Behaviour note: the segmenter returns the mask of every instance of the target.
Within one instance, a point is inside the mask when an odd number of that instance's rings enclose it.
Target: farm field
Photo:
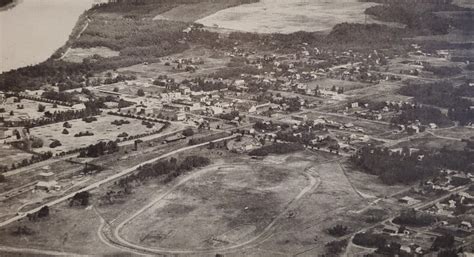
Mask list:
[[[58,123],[32,128],[30,131],[32,136],[38,137],[42,139],[44,143],[43,147],[34,150],[38,152],[44,152],[51,151],[53,154],[67,151],[83,147],[103,141],[111,141],[118,139],[118,135],[125,132],[129,136],[152,132],[160,129],[164,125],[160,123],[155,123],[154,127],[148,128],[144,125],[142,125],[142,120],[133,119],[103,114],[95,117],[99,120],[88,123],[79,119],[68,121],[68,123],[73,127],[67,128],[68,134],[63,134],[62,131],[64,130],[63,123]],[[128,124],[123,124],[119,126],[113,125],[110,123],[116,120],[125,120],[131,122]],[[74,137],[75,134],[87,131],[91,132],[95,135],[90,136]],[[55,148],[50,148],[49,145],[55,140],[59,140],[62,145]]]
[[[363,23],[365,20],[363,13],[366,8],[375,5],[374,3],[365,3],[354,0],[347,0],[325,1],[320,0],[314,1],[290,0],[263,0],[257,3],[248,4],[226,9],[196,21],[206,26],[250,32],[265,33],[289,33],[299,31],[322,31],[327,32],[335,25],[339,23],[346,22]],[[369,17],[367,22],[377,22]]]

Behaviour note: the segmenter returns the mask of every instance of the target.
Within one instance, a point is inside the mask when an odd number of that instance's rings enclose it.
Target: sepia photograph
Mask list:
[[[474,0],[0,0],[0,257],[85,256],[268,257],[474,257]]]

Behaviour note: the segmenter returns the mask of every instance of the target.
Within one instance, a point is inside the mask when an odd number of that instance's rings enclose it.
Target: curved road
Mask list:
[[[254,237],[244,242],[235,245],[224,247],[204,250],[182,249],[154,248],[144,247],[130,242],[121,237],[120,230],[132,220],[160,201],[181,185],[211,170],[210,168],[204,169],[189,175],[171,188],[156,198],[148,204],[115,227],[113,231],[113,237],[119,242],[115,242],[122,246],[128,248],[128,250],[133,251],[140,250],[146,253],[161,254],[186,254],[207,253],[224,252],[241,248],[249,245],[260,239],[264,239],[272,235],[271,230],[278,221],[307,193],[317,188],[322,183],[307,172],[312,167],[307,167],[304,172],[304,174],[308,179],[310,183],[294,198],[286,206],[272,221],[263,231]]]

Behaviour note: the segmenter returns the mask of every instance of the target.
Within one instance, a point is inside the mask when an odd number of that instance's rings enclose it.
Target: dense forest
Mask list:
[[[4,7],[14,2],[14,0],[0,0],[0,8],[3,7]]]
[[[365,14],[373,16],[382,21],[402,23],[406,25],[408,29],[418,34],[429,35],[446,34],[451,26],[458,26],[458,28],[463,28],[466,26],[459,26],[461,23],[457,21],[436,15],[435,12],[448,11],[463,11],[467,9],[448,3],[444,3],[424,1],[404,1],[370,0],[366,0],[364,1],[381,3],[381,5],[372,6],[365,10]]]
[[[456,87],[447,82],[445,83],[435,83],[416,85],[418,84],[412,84],[402,87],[399,92],[400,94],[414,97],[418,103],[432,105],[448,109],[448,117],[452,120],[459,121],[463,125],[468,124],[474,121],[474,111],[469,107],[474,103],[470,100],[464,97],[472,97],[474,94],[474,88],[469,86],[467,83]]]
[[[365,146],[358,151],[351,159],[352,163],[361,168],[365,172],[379,176],[383,183],[391,185],[399,183],[403,183],[407,184],[436,175],[438,170],[445,168],[470,172],[474,172],[474,166],[471,160],[474,159],[474,153],[473,149],[467,148],[461,151],[442,149],[437,152],[425,152],[421,151],[413,154],[408,148],[404,148],[399,152],[393,152],[386,148],[380,148],[372,146]],[[419,158],[422,154],[423,158]]]

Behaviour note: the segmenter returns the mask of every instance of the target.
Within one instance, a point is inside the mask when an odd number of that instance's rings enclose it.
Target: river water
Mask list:
[[[83,12],[91,7],[98,0],[20,0],[18,4],[14,7],[4,11],[0,11],[0,72],[4,72],[13,69],[42,62],[48,58],[59,48],[66,42],[79,17]]]

